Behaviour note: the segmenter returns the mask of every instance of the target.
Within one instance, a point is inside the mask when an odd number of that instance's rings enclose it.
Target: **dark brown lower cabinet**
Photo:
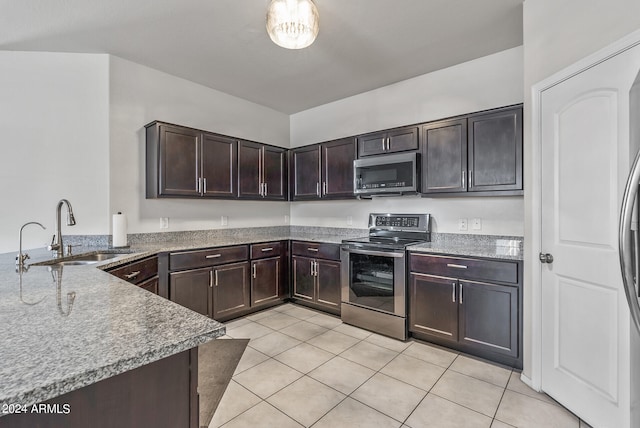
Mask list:
[[[328,260],[316,259],[294,255],[292,258],[292,265],[293,297],[303,304],[307,304],[336,314],[340,313],[341,294],[340,281],[340,262]]]
[[[211,279],[212,271],[210,267],[170,273],[169,288],[169,294],[171,300],[194,311],[207,316],[212,316],[211,297]]]
[[[456,280],[447,279],[430,275],[410,273],[410,331],[416,332],[454,342],[458,341],[458,305],[456,300],[457,290]]]
[[[249,261],[213,267],[212,271],[213,279],[213,313],[212,317],[217,320],[225,320],[233,317],[234,314],[244,311],[250,307],[250,302]]]
[[[487,260],[418,254],[411,254],[409,263],[412,270],[409,276],[409,330],[413,336],[518,368],[522,368],[522,304],[521,300],[522,262]],[[490,280],[479,281],[462,278],[475,276]],[[445,272],[449,274],[459,274],[459,277],[439,276]]]
[[[282,278],[282,257],[271,258],[252,261],[251,296],[251,306],[255,307],[281,298],[280,294]]]
[[[58,413],[53,412],[13,414],[0,417],[0,427],[5,428],[57,428],[61,427],[72,428],[144,427],[167,428],[184,427],[195,428],[199,426],[197,382],[197,367],[198,349],[194,348],[100,381],[44,402],[54,409],[60,409]],[[64,414],[65,406],[68,406],[68,413]]]

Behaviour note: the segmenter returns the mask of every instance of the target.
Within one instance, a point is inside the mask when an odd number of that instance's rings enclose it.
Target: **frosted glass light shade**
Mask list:
[[[318,12],[316,7],[312,0],[272,0],[267,11],[266,28],[271,40],[279,46],[289,49],[301,49],[307,47],[313,43],[316,38],[319,31],[319,23]]]

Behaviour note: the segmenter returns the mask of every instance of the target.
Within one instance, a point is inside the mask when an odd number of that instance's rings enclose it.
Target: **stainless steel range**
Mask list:
[[[430,241],[430,214],[389,214],[371,213],[369,217],[369,235],[361,238],[343,240],[341,247],[341,278],[342,296],[341,317],[344,322],[382,334],[403,340],[407,339],[407,298],[405,250],[407,246]]]

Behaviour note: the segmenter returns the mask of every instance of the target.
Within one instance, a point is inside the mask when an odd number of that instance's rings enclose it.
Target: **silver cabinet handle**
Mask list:
[[[382,150],[385,151],[386,149],[386,138],[383,138],[382,141]]]
[[[221,257],[221,254],[213,254],[211,255],[206,255],[205,258],[208,259],[218,258]]]
[[[390,150],[390,137],[387,137],[387,150]]]
[[[206,194],[207,192],[207,179],[205,178],[203,178],[203,194]]]
[[[216,270],[214,270],[214,275],[215,281],[214,279],[214,284],[217,288],[218,284],[218,271]]]
[[[452,284],[452,302],[454,303],[456,302],[455,295],[456,284],[454,281]]]
[[[201,178],[197,178],[196,181],[196,189],[197,193],[201,193]]]
[[[266,252],[273,251],[273,247],[267,247],[269,248],[265,248],[261,249],[262,252]]]
[[[316,254],[319,250],[318,248],[308,247],[307,250],[309,251],[316,252]]]
[[[321,183],[317,182],[316,191],[317,196],[320,196],[320,184]]]
[[[634,264],[632,247],[634,238],[638,236],[631,229],[634,213],[634,202],[640,186],[640,152],[638,152],[631,168],[627,181],[620,211],[619,230],[618,242],[620,263],[624,288],[627,301],[631,315],[637,330],[640,332],[640,306],[634,278]]]
[[[466,187],[465,186],[465,173],[467,172],[463,171],[462,172],[462,188]]]
[[[268,189],[267,185],[268,186],[266,182],[264,184],[264,190],[263,197],[266,197],[268,194]]]
[[[469,188],[472,188],[473,187],[472,180],[472,175],[473,171],[471,169],[469,172],[469,180],[468,178],[469,184]]]
[[[132,279],[139,275],[141,271],[136,271],[124,276],[128,279]]]
[[[212,288],[213,288],[213,271],[210,271],[209,274],[209,287]]]
[[[315,265],[314,272],[315,272],[314,276],[318,277],[318,265],[317,261],[314,261],[314,267]]]
[[[312,259],[310,262],[310,272],[311,276],[315,276],[314,273],[314,262]]]
[[[454,264],[447,264],[447,267],[461,269],[467,269],[468,267],[466,265]]]
[[[256,276],[256,266],[255,262],[252,266],[252,276],[255,280]]]
[[[327,195],[327,183],[325,180],[323,183],[323,195]]]
[[[460,289],[459,300],[459,304],[463,305],[463,285],[464,284],[460,283]]]

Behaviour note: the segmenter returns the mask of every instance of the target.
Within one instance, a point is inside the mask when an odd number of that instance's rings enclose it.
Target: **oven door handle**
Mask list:
[[[405,257],[405,252],[396,252],[378,251],[372,250],[356,249],[347,246],[343,246],[340,250],[351,253],[367,255],[372,255],[377,256],[398,258]]]

